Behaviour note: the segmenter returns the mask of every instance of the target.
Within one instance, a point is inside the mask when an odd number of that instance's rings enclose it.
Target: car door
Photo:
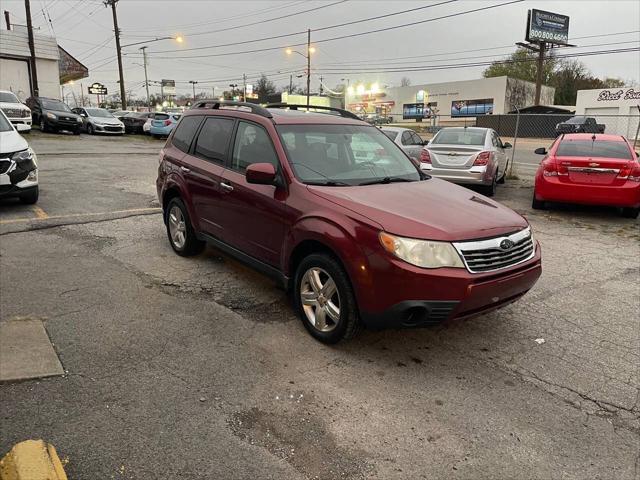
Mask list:
[[[490,134],[493,148],[498,166],[498,179],[505,172],[507,159],[505,151],[501,140],[495,131],[491,130]]]
[[[221,186],[223,194],[222,224],[225,242],[268,265],[279,267],[285,229],[286,191],[284,187],[250,184],[246,181],[245,172],[248,165],[255,163],[271,163],[281,172],[279,160],[274,146],[266,129],[257,123],[241,120],[237,124],[232,153],[229,159],[228,168],[224,171]]]
[[[222,221],[224,207],[222,203],[223,192],[220,186],[231,141],[235,120],[229,118],[215,117],[207,117],[204,121],[190,152],[184,159],[181,168],[191,196],[192,205],[198,221],[201,231],[222,240],[225,236]],[[179,134],[183,124],[191,119],[200,117],[186,116],[178,126],[174,136]]]

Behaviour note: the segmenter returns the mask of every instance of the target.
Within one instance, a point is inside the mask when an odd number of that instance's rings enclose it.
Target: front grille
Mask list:
[[[7,117],[22,117],[22,111],[21,109],[9,108],[2,108],[3,111]]]
[[[11,166],[12,163],[11,160],[5,159],[0,159],[0,174],[3,174],[7,172]]]
[[[119,132],[122,130],[122,127],[118,126],[105,126],[104,128],[106,131]]]
[[[535,252],[533,239],[530,228],[529,228],[508,236],[498,237],[486,240],[467,242],[458,242],[453,244],[461,255],[468,270],[473,273],[487,272],[498,270],[516,265],[532,258]]]

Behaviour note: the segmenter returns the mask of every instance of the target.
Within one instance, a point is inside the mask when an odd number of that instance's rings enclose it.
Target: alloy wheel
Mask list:
[[[186,241],[186,228],[184,216],[180,208],[176,204],[170,209],[168,220],[170,237],[176,249],[181,250],[185,247]]]
[[[321,332],[329,332],[335,329],[338,324],[340,317],[340,296],[333,278],[324,270],[318,267],[313,267],[306,271],[301,280],[300,291],[300,300],[305,315],[310,324],[317,330]]]

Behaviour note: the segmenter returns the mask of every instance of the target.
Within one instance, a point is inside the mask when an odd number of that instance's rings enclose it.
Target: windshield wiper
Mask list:
[[[363,182],[359,184],[361,186],[377,184],[386,184],[398,182],[413,182],[414,180],[409,179],[402,177],[392,177],[386,176],[388,177],[379,178],[374,180]]]
[[[314,182],[308,182],[310,181],[304,182],[308,185],[319,186],[352,186],[349,184],[344,182],[331,180],[326,180],[328,181]]]

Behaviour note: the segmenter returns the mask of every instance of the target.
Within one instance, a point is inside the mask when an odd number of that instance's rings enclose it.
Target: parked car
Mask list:
[[[100,108],[81,107],[73,109],[73,112],[81,116],[82,118],[82,129],[89,134],[96,134],[101,133],[122,135],[126,131],[123,123],[106,109]]]
[[[169,135],[177,123],[181,116],[181,114],[156,112],[151,122],[149,132],[155,138],[165,137]]]
[[[564,133],[605,133],[605,124],[596,124],[596,119],[592,117],[579,116],[575,116],[563,122],[558,123],[556,126],[556,135],[560,135]]]
[[[202,101],[186,112],[160,152],[157,187],[170,246],[180,256],[199,254],[207,242],[276,278],[292,292],[296,310],[311,336],[328,344],[353,336],[363,324],[372,328],[425,326],[455,318],[475,316],[508,304],[523,296],[536,282],[541,272],[541,251],[525,218],[499,203],[423,173],[384,133],[347,111],[322,107],[333,114],[297,111],[304,106],[289,105],[272,108],[245,103]],[[354,150],[366,148],[364,157]]]
[[[532,204],[533,209],[545,209],[548,201],[592,205],[607,205],[622,208],[623,217],[637,218],[640,211],[640,165],[637,153],[633,151],[631,144],[623,136],[599,134],[568,134],[556,139],[548,151],[544,148],[535,149],[535,153],[545,155],[536,173],[534,194]]]
[[[65,130],[72,132],[79,136],[82,125],[82,117],[76,114],[63,102],[57,99],[42,97],[30,97],[26,102],[27,106],[31,108],[33,124],[39,124],[41,132]]]
[[[0,198],[16,197],[26,204],[33,204],[37,202],[39,194],[38,180],[37,159],[35,152],[30,148],[27,142],[19,133],[6,116],[4,111],[0,110]]]
[[[366,114],[364,118],[365,121],[373,125],[380,125],[392,123],[392,117],[388,116],[384,116],[379,114],[372,113],[370,114]]]
[[[410,129],[395,127],[381,127],[382,132],[386,135],[406,152],[408,156],[415,160],[419,165],[423,148],[428,142],[423,140],[417,133]]]
[[[485,195],[492,196],[496,193],[496,183],[504,183],[509,162],[508,157],[505,150],[512,147],[510,143],[504,143],[493,129],[474,127],[449,127],[440,129],[431,141],[422,150],[420,159],[423,170],[433,176],[447,180],[455,183],[478,186]]]
[[[145,133],[143,129],[146,122],[153,117],[154,113],[152,112],[131,112],[119,118],[119,119],[124,125],[126,133],[138,133],[140,134]]]
[[[16,128],[21,133],[28,133],[31,129],[32,120],[31,115],[31,110],[18,99],[14,93],[10,91],[0,90],[0,108],[9,120]]]

